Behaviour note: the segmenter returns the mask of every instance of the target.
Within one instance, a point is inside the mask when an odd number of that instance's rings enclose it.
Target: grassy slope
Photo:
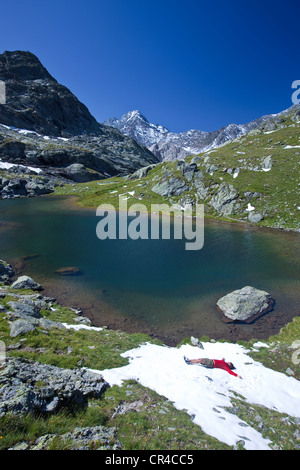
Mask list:
[[[134,381],[127,381],[120,387],[114,386],[108,389],[100,400],[90,400],[87,408],[64,409],[56,415],[47,417],[26,415],[22,416],[8,415],[0,419],[0,449],[7,449],[21,440],[31,444],[40,436],[51,433],[56,434],[56,438],[51,444],[51,449],[67,449],[70,443],[62,443],[59,436],[78,427],[101,425],[117,427],[117,437],[122,444],[124,450],[138,450],[143,449],[154,450],[230,449],[227,445],[204,433],[201,428],[193,423],[186,412],[176,410],[170,401]],[[121,358],[120,354],[145,342],[158,342],[142,334],[129,335],[122,332],[105,329],[99,332],[82,330],[60,330],[53,328],[46,335],[42,328],[21,337],[13,338],[9,337],[9,326],[4,314],[0,316],[0,340],[4,341],[9,355],[23,357],[62,367],[74,368],[83,366],[95,369],[118,367],[127,364],[127,359]],[[294,449],[298,442],[294,435],[297,429],[294,421],[287,416],[258,406],[250,406],[238,395],[234,401],[234,412],[256,429],[261,421],[257,419],[258,414],[265,424],[262,434],[283,449]],[[255,359],[276,370],[284,372],[288,366],[293,369],[296,378],[300,379],[300,368],[291,362],[293,350],[289,346],[300,337],[300,321],[299,317],[283,329],[281,333],[269,340],[272,348],[253,353]],[[43,315],[56,321],[74,323],[74,312],[70,309],[55,304],[56,311],[42,311]],[[132,410],[124,414],[115,414],[117,407],[123,404],[138,403],[139,411]],[[0,300],[0,304],[6,306],[11,299],[9,295]],[[250,348],[253,342],[244,345]],[[73,350],[68,353],[68,347]],[[10,348],[15,345],[17,349]]]
[[[146,177],[133,180],[117,177],[102,181],[72,185],[67,185],[56,190],[56,194],[60,195],[64,194],[75,195],[79,197],[77,203],[83,207],[95,207],[103,203],[113,204],[117,209],[119,201],[118,197],[122,194],[128,196],[128,206],[136,202],[143,203],[149,211],[153,203],[174,203],[183,201],[187,196],[195,202],[204,203],[206,216],[228,220],[247,221],[248,212],[246,211],[249,201],[245,195],[246,192],[256,193],[250,201],[256,212],[263,214],[265,218],[257,225],[289,229],[300,230],[300,216],[298,194],[300,148],[283,148],[287,146],[299,146],[300,124],[287,119],[284,127],[271,133],[259,132],[253,132],[215,150],[199,155],[201,159],[197,164],[199,169],[205,172],[204,183],[209,188],[206,200],[200,200],[193,186],[181,197],[164,198],[153,192],[152,188],[156,183],[161,182],[173,175],[178,178],[184,179],[176,162],[167,162],[159,164],[149,172]],[[215,211],[213,207],[209,205],[209,201],[222,182],[232,185],[239,193],[238,200],[240,207],[231,214],[225,217]],[[272,169],[268,172],[250,169],[257,167],[261,168],[262,158],[272,155]],[[239,175],[235,178],[225,170],[239,168]],[[214,165],[219,168],[212,174],[206,171],[207,165]],[[185,162],[190,162],[193,157],[187,157]],[[133,197],[127,193],[135,191]]]

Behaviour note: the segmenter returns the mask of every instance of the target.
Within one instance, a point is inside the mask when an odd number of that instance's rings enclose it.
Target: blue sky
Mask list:
[[[99,122],[111,117],[118,117],[131,110],[138,109],[152,122],[161,124],[174,132],[186,131],[191,128],[212,131],[233,122],[245,123],[265,114],[276,113],[291,106],[292,82],[300,79],[299,36],[300,2],[293,0],[253,0],[249,1],[225,0],[207,1],[195,0],[54,0],[17,0],[0,4],[1,22],[0,38],[1,54],[5,50],[28,50],[36,54],[47,69],[58,81],[66,86],[84,103]]]

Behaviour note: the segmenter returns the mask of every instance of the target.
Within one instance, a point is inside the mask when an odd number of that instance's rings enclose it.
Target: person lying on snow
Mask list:
[[[222,369],[226,371],[230,374],[242,379],[242,377],[232,371],[232,369],[235,369],[234,365],[230,362],[225,362],[225,359],[220,360],[204,358],[194,359],[189,359],[184,356],[184,359],[186,363],[190,365],[199,364],[205,366],[203,367],[212,368],[218,368]]]

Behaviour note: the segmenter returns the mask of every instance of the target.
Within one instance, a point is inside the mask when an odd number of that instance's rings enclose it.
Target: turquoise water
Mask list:
[[[300,234],[261,230],[239,225],[213,222],[206,222],[204,248],[198,251],[185,251],[185,240],[99,240],[96,235],[97,218],[95,210],[85,210],[77,208],[66,198],[37,198],[0,201],[0,257],[12,263],[19,273],[29,274],[45,287],[45,291],[67,305],[81,308],[97,324],[130,331],[139,330],[162,337],[170,344],[190,335],[199,336],[204,334],[214,338],[237,339],[264,338],[275,332],[299,313],[299,246]],[[215,306],[218,299],[228,292],[249,285],[268,291],[277,300],[274,310],[250,325],[225,324]],[[80,275],[62,276],[55,272],[62,267],[78,267]]]

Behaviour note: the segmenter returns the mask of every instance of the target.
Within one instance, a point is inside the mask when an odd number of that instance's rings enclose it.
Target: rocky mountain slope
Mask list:
[[[108,180],[108,185],[97,186],[91,182],[88,187],[77,186],[75,193],[80,196],[79,204],[88,207],[97,207],[100,201],[118,206],[118,197],[125,194],[128,200],[128,205],[139,202],[145,204],[150,211],[152,203],[162,203],[175,204],[182,208],[187,204],[204,204],[206,215],[210,217],[247,222],[264,226],[287,229],[300,230],[299,178],[300,132],[300,105],[294,105],[290,109],[271,117],[254,130],[218,148],[176,161],[163,162],[143,168],[126,178],[114,178]],[[69,188],[63,188],[62,194],[69,194]]]
[[[230,124],[214,132],[207,132],[193,129],[186,132],[178,133],[174,133],[162,126],[150,123],[140,112],[136,110],[123,115],[120,119],[113,118],[105,121],[106,125],[112,126],[120,130],[123,134],[131,137],[149,149],[162,161],[170,161],[180,159],[189,155],[193,155],[219,147],[226,143],[246,134],[258,127],[262,126],[268,121],[275,119],[281,119],[280,114],[276,115],[269,115],[261,117],[249,123],[242,125]]]
[[[146,165],[159,162],[157,158],[148,150],[129,137],[125,136],[116,129],[98,123],[88,110],[68,89],[57,82],[34,55],[28,51],[3,52],[0,56],[0,80],[5,83],[6,93],[6,103],[0,105],[0,168],[2,179],[2,189],[14,180],[11,185],[16,189],[16,185],[24,188],[17,195],[24,195],[26,182],[34,183],[23,176],[29,172],[34,176],[39,175],[39,185],[50,185],[42,179],[52,179],[52,185],[71,180],[76,182],[105,178],[109,176],[129,174]],[[6,196],[12,192],[8,190]]]

